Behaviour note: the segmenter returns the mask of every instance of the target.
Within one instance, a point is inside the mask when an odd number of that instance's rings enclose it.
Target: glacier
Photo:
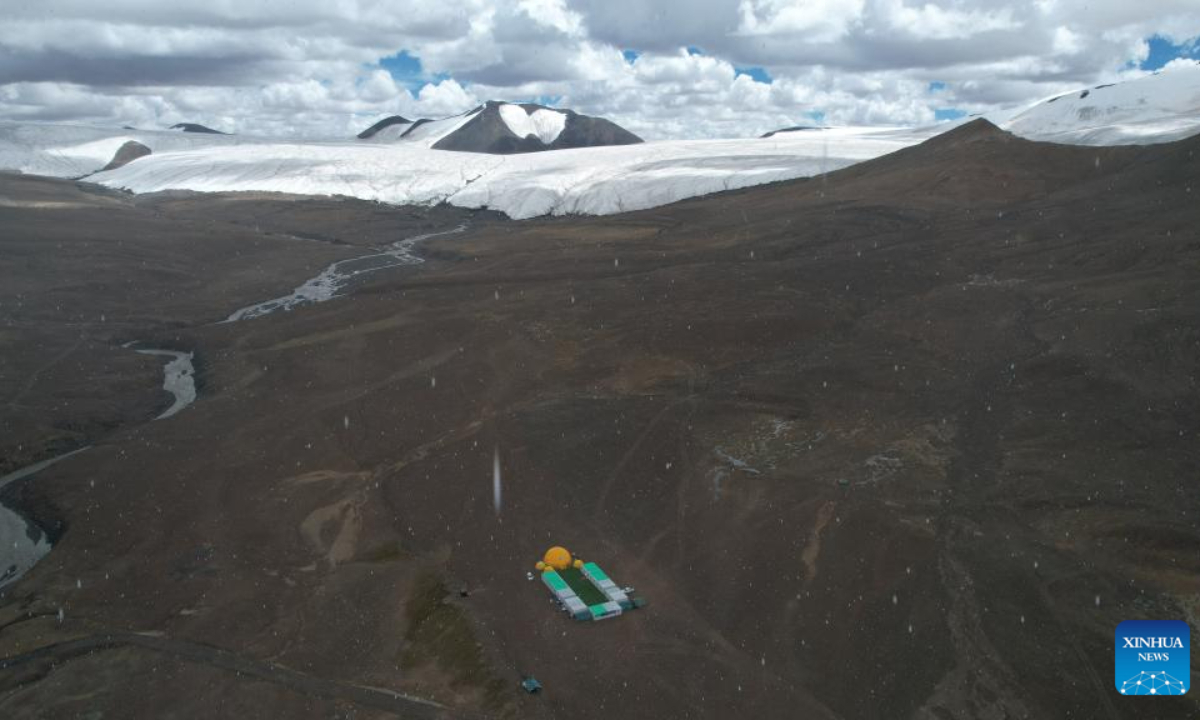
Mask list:
[[[87,176],[90,181],[140,194],[174,189],[207,192],[265,191],[299,195],[345,196],[394,204],[450,204],[467,208],[498,210],[515,219],[568,214],[600,215],[649,208],[714,192],[822,174],[916,144],[972,119],[920,128],[880,127],[840,127],[775,134],[768,138],[657,141],[634,145],[567,149],[507,156],[435,150],[432,145],[470,120],[470,113],[421,124],[403,140],[390,142],[333,141],[319,142],[282,142],[277,139],[154,131],[114,131],[94,128],[0,124],[0,166],[20,172],[67,177]],[[1143,144],[1173,141],[1200,131],[1200,63],[1184,63],[1158,73],[1041,100],[1027,107],[985,116],[1002,128],[1026,139],[1085,145]],[[97,172],[128,139],[150,146],[153,154],[108,172]],[[505,117],[505,122],[544,138],[559,132],[554,110],[543,116]]]

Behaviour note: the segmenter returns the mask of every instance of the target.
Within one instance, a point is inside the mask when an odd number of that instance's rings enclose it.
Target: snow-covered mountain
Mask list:
[[[80,176],[103,168],[126,142],[136,141],[153,151],[123,166],[90,176],[93,181],[138,192],[184,189],[199,191],[273,191],[298,194],[345,195],[392,203],[439,203],[499,210],[515,218],[567,213],[604,214],[651,207],[698,195],[825,172],[898,150],[955,127],[952,123],[924,128],[826,128],[778,133],[766,138],[654,142],[521,153],[518,146],[561,147],[569,143],[573,114],[544,107],[492,103],[460,115],[433,121],[378,122],[368,140],[296,143],[225,135],[0,124],[0,168],[58,176]],[[1006,129],[1029,139],[1096,145],[1163,142],[1200,132],[1200,66],[1186,65],[1119,84],[1076,92],[988,119]],[[450,149],[491,151],[445,152]]]
[[[640,138],[608,120],[578,114],[571,110],[562,110],[535,104],[517,104],[489,101],[466,122],[433,145],[435,149],[500,154],[511,154],[573,148],[638,144],[642,142]]]
[[[1027,139],[1073,144],[1096,145],[1143,144],[1176,141],[1200,132],[1200,62],[1176,64],[1167,70],[1125,82],[1083,89],[1046,100],[997,123],[1001,127]]]
[[[511,154],[570,148],[634,144],[643,142],[640,138],[608,120],[535,104],[523,104],[489,101],[484,105],[460,115],[435,121],[424,119],[411,121],[401,116],[392,116],[379,121],[358,135],[359,139],[374,142],[412,142],[436,149],[495,154]]]
[[[409,120],[401,116],[392,116],[376,123],[362,132],[356,137],[361,141],[380,144],[400,144],[424,148],[430,148],[469,122],[482,108],[476,108],[460,114],[436,120],[424,118],[415,120]]]
[[[399,115],[394,115],[382,119],[359,133],[356,137],[361,140],[388,141],[399,139],[403,134],[415,122]]]
[[[213,146],[229,146],[256,141],[250,138],[220,134],[182,132],[175,130],[160,131],[101,128],[75,125],[21,124],[0,122],[0,169],[24,173],[60,177],[79,177],[99,171],[112,161],[122,146],[133,140],[157,153]]]
[[[1200,61],[1178,61],[1169,69],[1122,82],[1083,88],[1043,100],[1023,108],[986,114],[985,118],[1003,129],[1030,140],[1068,144],[1103,146],[1129,144],[1149,144],[1169,142],[1200,133]],[[781,133],[806,132],[821,129],[810,126],[795,126],[768,132],[761,137],[770,138]],[[950,127],[967,122],[974,118],[965,118]]]

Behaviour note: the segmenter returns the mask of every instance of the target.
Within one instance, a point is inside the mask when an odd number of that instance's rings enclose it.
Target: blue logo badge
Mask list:
[[[1184,621],[1161,621],[1132,620],[1119,623],[1115,633],[1115,686],[1122,695],[1182,695],[1188,691],[1190,683],[1190,628]]]

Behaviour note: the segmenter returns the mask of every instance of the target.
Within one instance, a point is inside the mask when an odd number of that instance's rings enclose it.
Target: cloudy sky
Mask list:
[[[1063,91],[1145,73],[1179,59],[1200,57],[1200,0],[669,0],[205,0],[185,3],[166,0],[4,0],[0,37],[0,120],[158,127],[191,120],[232,132],[285,136],[346,136],[384,116],[435,117],[461,112],[487,99],[537,100],[612,119],[648,139],[743,136],[795,124],[918,124],[1029,102]]]

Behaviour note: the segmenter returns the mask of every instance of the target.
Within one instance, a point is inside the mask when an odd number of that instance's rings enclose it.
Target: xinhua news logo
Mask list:
[[[1164,621],[1132,620],[1119,623],[1115,633],[1115,682],[1117,690],[1124,695],[1181,695],[1186,693],[1190,684],[1190,629],[1186,622],[1176,620]]]

